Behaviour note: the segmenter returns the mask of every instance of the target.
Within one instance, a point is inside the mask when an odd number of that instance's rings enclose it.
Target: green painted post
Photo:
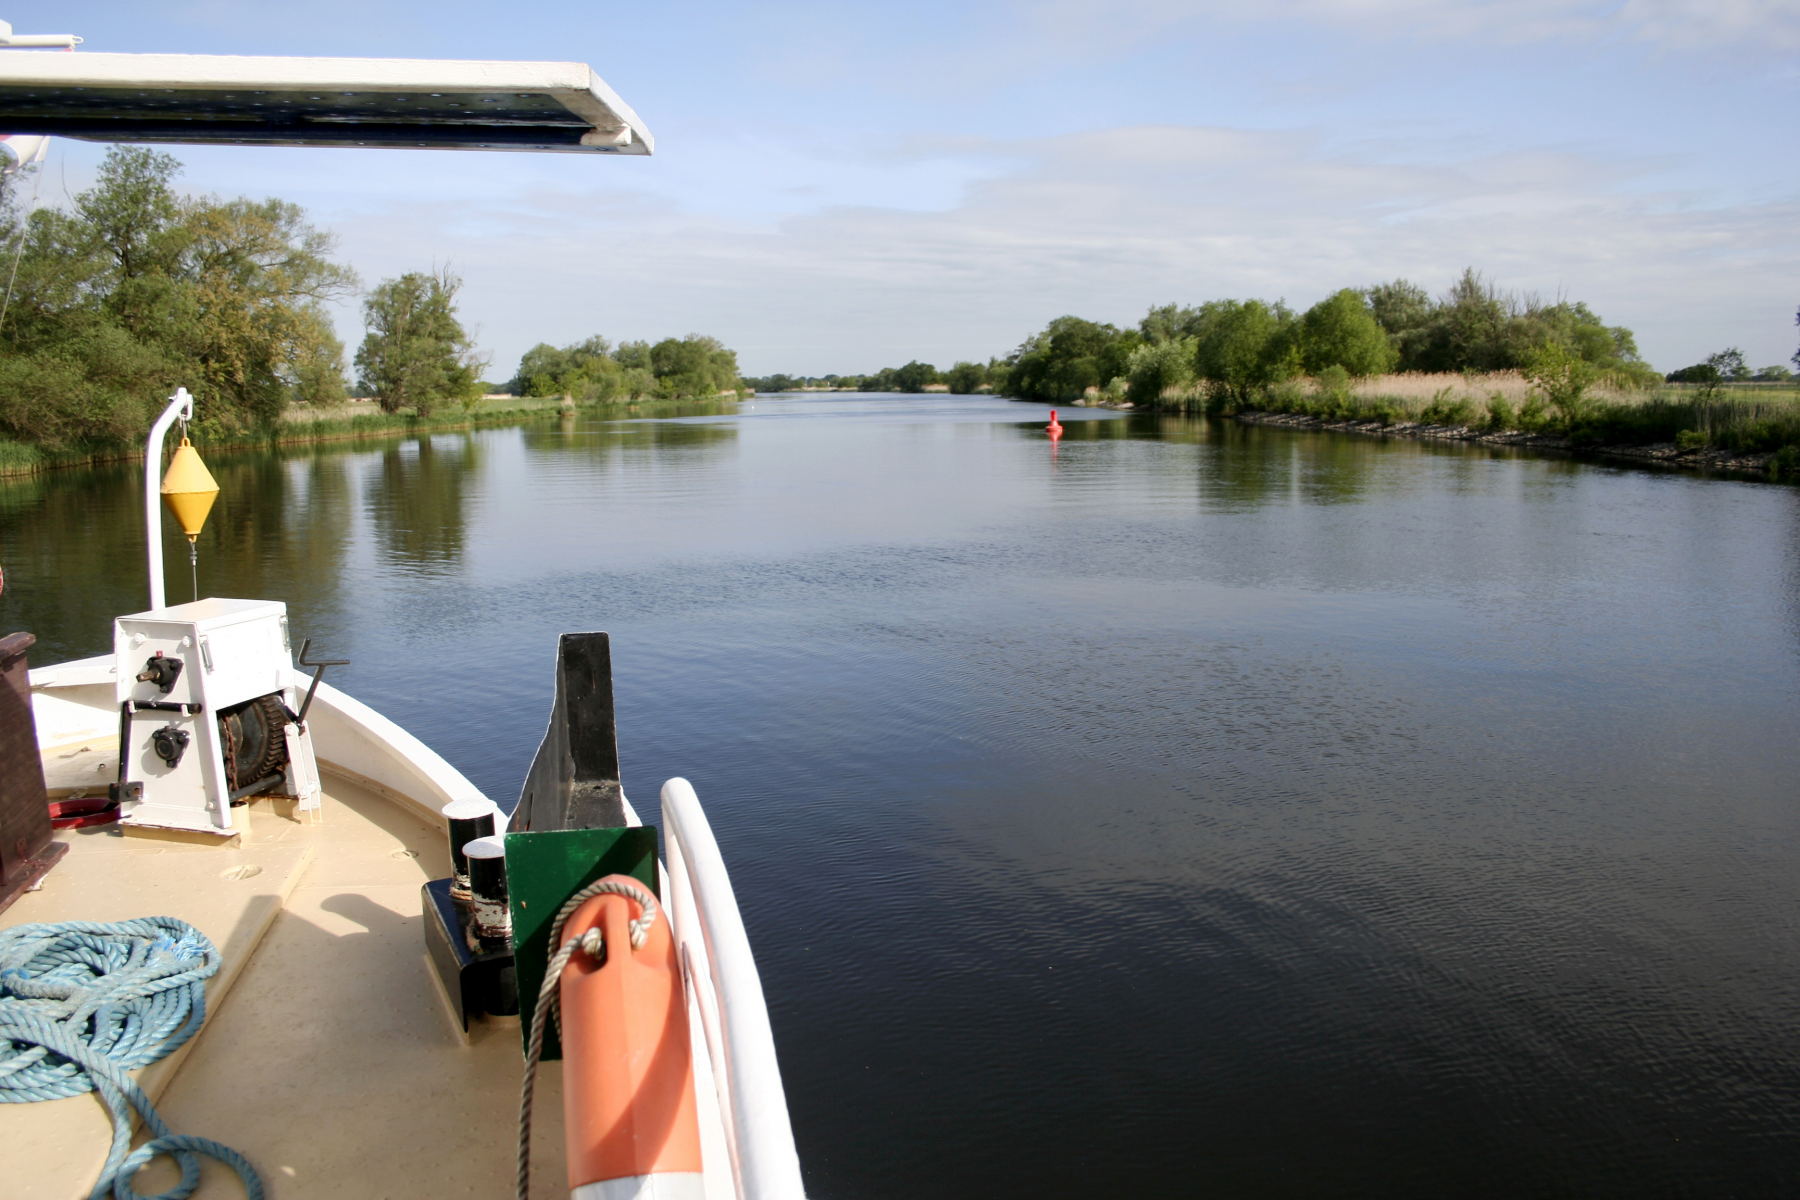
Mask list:
[[[504,840],[507,883],[513,930],[513,946],[520,1001],[522,1039],[526,1039],[549,957],[551,924],[564,903],[586,885],[610,874],[628,875],[643,883],[660,902],[656,828],[651,826],[631,828],[577,829],[505,834]],[[545,1032],[542,1059],[548,1061],[562,1057],[555,1027],[553,1023]]]

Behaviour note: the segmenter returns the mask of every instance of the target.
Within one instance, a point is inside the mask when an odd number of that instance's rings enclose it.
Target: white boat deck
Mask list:
[[[405,730],[329,684],[319,684],[310,718],[324,790],[321,813],[299,814],[292,799],[261,797],[234,812],[232,835],[101,826],[58,833],[71,847],[41,884],[0,916],[0,925],[172,916],[200,928],[223,953],[222,971],[206,983],[207,1021],[187,1046],[133,1074],[174,1132],[213,1139],[240,1152],[259,1170],[270,1200],[328,1197],[501,1196],[515,1193],[518,1100],[523,1063],[518,1018],[480,1018],[466,1035],[426,958],[421,885],[451,874],[444,804],[482,794],[461,774]],[[741,1192],[789,1198],[803,1194],[761,988],[718,849],[686,781],[674,780],[664,792],[665,817],[679,817],[669,835],[699,848],[698,864],[667,846],[676,875],[663,874],[664,901],[698,980],[688,999],[706,1200],[731,1200]],[[113,660],[103,656],[31,671],[33,709],[48,786],[56,796],[103,794],[118,766]],[[76,1200],[89,1194],[111,1146],[110,1116],[92,1093],[51,1102],[0,1105],[0,1146],[21,1147],[0,1188],[7,1200]],[[532,1196],[566,1197],[561,1062],[541,1065],[534,1109]],[[204,1158],[202,1194],[238,1194],[230,1169]],[[141,1173],[137,1191],[149,1195],[176,1182],[174,1166],[162,1158]],[[627,801],[627,824],[640,823]]]

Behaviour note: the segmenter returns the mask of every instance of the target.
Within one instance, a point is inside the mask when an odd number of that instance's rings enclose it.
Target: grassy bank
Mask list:
[[[439,411],[422,418],[410,412],[384,413],[359,404],[318,410],[296,405],[288,410],[278,426],[221,437],[195,437],[195,444],[205,451],[253,450],[277,446],[399,437],[411,435],[523,424],[559,417],[564,411],[558,398],[490,397],[472,408]],[[142,459],[143,443],[85,443],[50,449],[0,438],[0,477],[28,475],[39,471]],[[701,402],[620,401],[580,406],[578,412],[634,413],[648,407],[691,406]]]
[[[349,440],[421,432],[452,431],[483,426],[515,424],[560,415],[560,401],[555,398],[505,398],[485,399],[470,409],[441,410],[423,418],[405,410],[391,414],[360,406],[346,406],[315,411],[296,405],[285,413],[281,425],[259,437],[237,442],[215,444],[217,448],[246,448],[263,445]]]
[[[1328,421],[1459,428],[1479,433],[1541,435],[1566,439],[1572,447],[1668,447],[1683,453],[1712,450],[1738,456],[1768,456],[1769,471],[1790,476],[1800,470],[1800,387],[1768,384],[1663,385],[1641,390],[1601,384],[1576,395],[1553,399],[1516,371],[1483,374],[1399,374],[1354,381],[1345,378],[1291,379],[1240,398],[1195,389],[1171,389],[1149,407],[1226,416],[1248,411],[1290,414]]]

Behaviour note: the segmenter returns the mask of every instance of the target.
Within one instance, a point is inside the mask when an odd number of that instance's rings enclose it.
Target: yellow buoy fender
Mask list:
[[[161,485],[162,497],[191,542],[201,530],[220,489],[188,438],[184,437],[172,458]]]

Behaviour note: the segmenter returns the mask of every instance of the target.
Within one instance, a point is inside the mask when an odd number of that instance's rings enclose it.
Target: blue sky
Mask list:
[[[1147,0],[869,4],[168,3],[155,5],[58,0],[0,11],[21,32],[76,32],[84,50],[586,60],[642,115],[658,142],[650,159],[393,151],[180,148],[189,190],[290,198],[305,205],[367,282],[448,261],[465,277],[463,314],[504,379],[531,343],[708,332],[737,349],[745,372],[856,373],[919,358],[940,365],[1003,353],[1062,312],[1131,324],[1152,304],[1260,295],[1304,308],[1335,289],[1405,276],[1439,292],[1468,264],[1513,290],[1586,300],[1608,321],[1634,328],[1645,356],[1665,371],[1736,344],[1756,366],[1787,361],[1800,341],[1800,0],[1268,0],[1258,5]],[[59,140],[43,181],[47,202],[84,187],[103,148]],[[347,303],[339,324],[353,346],[361,318]]]

